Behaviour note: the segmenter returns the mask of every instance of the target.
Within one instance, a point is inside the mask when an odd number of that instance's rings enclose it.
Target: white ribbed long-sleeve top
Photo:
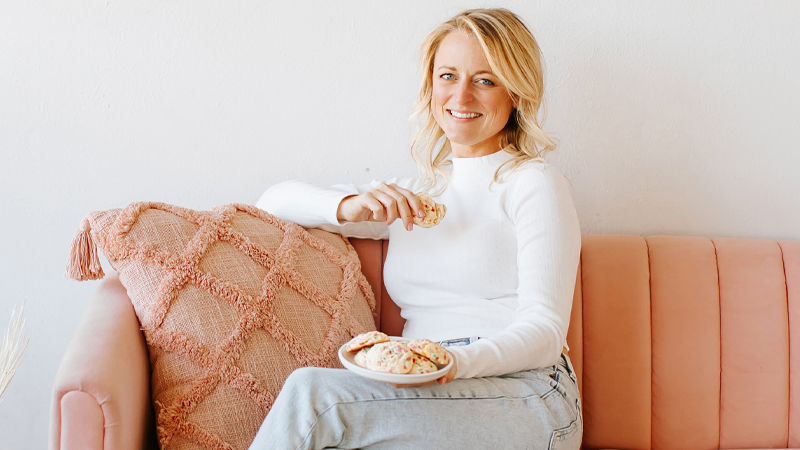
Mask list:
[[[566,178],[553,166],[543,162],[530,161],[513,171],[503,170],[501,182],[492,182],[496,169],[511,156],[500,151],[486,156],[473,158],[453,158],[447,190],[433,199],[447,207],[446,217],[436,227],[405,230],[400,219],[389,226],[379,222],[339,223],[336,213],[342,198],[371,190],[378,182],[363,186],[339,185],[326,189],[295,181],[284,182],[267,189],[256,205],[281,218],[308,227],[317,227],[352,237],[390,239],[384,270],[386,289],[406,320],[403,337],[427,338],[435,341],[477,336],[484,338],[468,346],[448,347],[457,360],[457,379],[507,374],[555,364],[566,341],[581,244],[579,224]],[[414,179],[386,180],[418,193],[419,181]]]

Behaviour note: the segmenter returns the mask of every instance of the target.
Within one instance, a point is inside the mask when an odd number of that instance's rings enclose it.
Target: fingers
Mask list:
[[[418,214],[422,213],[422,204],[412,191],[400,187],[395,184],[391,184],[387,185],[383,183],[376,187],[376,191],[385,195],[384,199],[384,203],[387,207],[387,216],[386,221],[388,225],[398,218],[402,219],[405,228],[410,231],[413,227],[413,217]]]
[[[397,189],[406,197],[409,204],[414,215],[421,218],[425,216],[424,207],[422,202],[412,191],[401,188]]]
[[[356,196],[351,196],[347,197],[340,202],[337,212],[337,217],[340,221],[344,221],[353,223],[374,220],[383,221],[383,206],[370,193],[366,193]],[[378,219],[373,219],[373,216],[378,216]]]
[[[365,217],[364,220],[375,221],[386,221],[386,208],[377,197],[373,190],[363,194],[362,201],[363,201],[362,206],[370,212],[369,217]]]
[[[388,226],[395,221],[401,214],[399,211],[402,207],[403,202],[398,200],[393,194],[395,192],[389,191],[377,190],[373,192],[374,197],[382,204],[385,214],[384,220]]]
[[[415,193],[407,189],[398,186],[392,183],[389,187],[393,188],[396,192],[403,196],[407,203],[409,207],[409,212],[410,216],[424,217],[424,208],[423,204],[419,198],[417,197]]]
[[[346,198],[340,205],[340,211],[336,214],[340,219],[354,222],[365,221],[381,221],[389,225],[398,219],[402,220],[404,227],[409,231],[413,229],[413,216],[424,217],[424,212],[422,203],[416,195],[411,191],[393,184],[382,183],[373,189],[359,196],[355,199]],[[357,200],[358,206],[352,205]]]

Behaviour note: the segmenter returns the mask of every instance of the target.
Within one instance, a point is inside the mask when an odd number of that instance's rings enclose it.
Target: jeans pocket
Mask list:
[[[549,448],[550,450],[563,449],[569,449],[571,450],[580,449],[582,441],[582,420],[580,415],[566,427],[554,430],[550,441]]]

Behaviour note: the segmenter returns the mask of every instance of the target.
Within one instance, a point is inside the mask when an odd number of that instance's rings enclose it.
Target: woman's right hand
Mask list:
[[[407,230],[412,231],[414,216],[424,217],[423,205],[419,199],[413,192],[393,184],[382,183],[373,189],[365,193],[344,198],[340,203],[337,212],[337,218],[341,221],[353,222],[372,221],[384,222],[389,225],[399,218],[403,221],[404,226]]]

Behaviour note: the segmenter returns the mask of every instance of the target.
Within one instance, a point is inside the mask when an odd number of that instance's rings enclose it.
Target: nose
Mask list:
[[[455,87],[454,100],[460,105],[465,105],[469,103],[473,100],[473,96],[471,83],[466,80],[461,80]]]

